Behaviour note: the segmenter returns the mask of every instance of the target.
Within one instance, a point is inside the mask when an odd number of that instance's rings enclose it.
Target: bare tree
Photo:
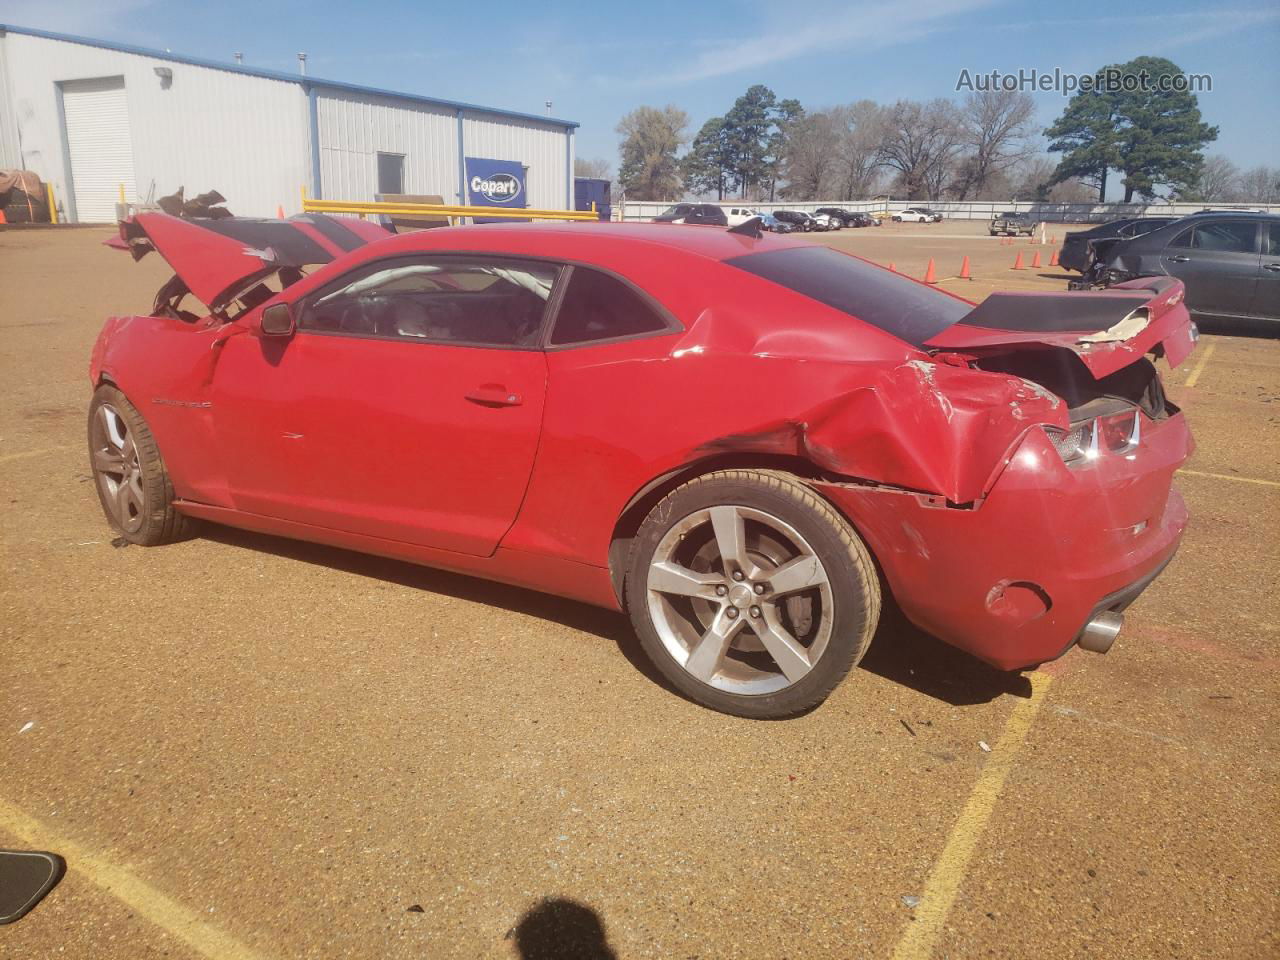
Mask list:
[[[574,170],[574,177],[597,179],[610,179],[610,166],[607,160],[600,158],[591,158],[575,157]]]
[[[1188,199],[1211,202],[1216,201],[1221,202],[1230,200],[1235,194],[1238,188],[1240,173],[1237,167],[1224,155],[1213,155],[1205,159],[1196,182],[1186,193]]]
[[[959,168],[955,184],[957,199],[964,200],[983,190],[991,177],[1033,154],[1036,150],[1029,140],[1035,112],[1035,103],[1029,93],[1001,89],[970,93],[961,106],[959,123],[962,131],[962,144],[968,153]]]
[[[829,195],[834,199],[845,200],[863,199],[870,196],[878,178],[881,144],[885,134],[885,111],[871,100],[861,100],[849,105],[837,107],[830,111],[834,128],[837,133],[836,154]]]
[[[1239,175],[1234,197],[1237,202],[1272,204],[1280,202],[1280,168],[1270,168],[1263,165],[1244,172]]]
[[[784,171],[787,182],[781,194],[788,199],[819,199],[835,165],[838,133],[831,114],[826,112],[813,112],[792,121],[789,127],[788,143],[784,159]]]
[[[641,106],[627,114],[618,122],[617,131],[621,136],[619,179],[629,199],[665,200],[678,198],[683,189],[677,152],[687,141],[688,114],[673,105],[662,108]]]
[[[955,105],[944,98],[923,103],[901,99],[887,109],[886,134],[881,147],[881,162],[886,166],[898,171],[907,199],[925,199],[939,195],[952,172],[953,163],[963,136]]]

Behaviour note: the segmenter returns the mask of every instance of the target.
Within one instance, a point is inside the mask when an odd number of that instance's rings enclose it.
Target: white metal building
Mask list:
[[[54,185],[61,214],[70,221],[113,221],[122,183],[130,203],[166,195],[184,185],[188,197],[215,188],[237,216],[273,216],[281,206],[287,215],[299,212],[303,186],[311,197],[368,202],[378,193],[439,194],[446,203],[468,203],[466,158],[516,162],[524,167],[527,207],[572,210],[575,122],[182,56],[0,24],[0,168],[27,168]]]

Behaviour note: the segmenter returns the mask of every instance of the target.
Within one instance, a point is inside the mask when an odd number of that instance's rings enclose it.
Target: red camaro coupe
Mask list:
[[[286,220],[185,220],[151,212],[124,222],[113,246],[162,255],[176,272],[147,315],[109,318],[92,352],[89,445],[97,488],[110,523],[130,542],[152,545],[178,539],[199,519],[461,571],[626,611],[658,669],[692,700],[750,718],[787,716],[819,704],[867,651],[886,591],[916,625],[1004,670],[1056,659],[1075,644],[1103,652],[1120,629],[1121,612],[1173,557],[1188,515],[1170,481],[1193,447],[1183,415],[1166,398],[1152,358],[1183,362],[1195,338],[1177,279],[1146,279],[1095,293],[994,294],[979,306],[827,247],[761,234],[755,222],[731,229],[643,224],[480,225],[390,236],[372,223],[307,215]]]

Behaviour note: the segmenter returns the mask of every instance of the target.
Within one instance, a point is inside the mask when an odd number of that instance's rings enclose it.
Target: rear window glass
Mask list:
[[[856,318],[917,346],[959,321],[973,309],[971,305],[897,274],[825,247],[814,246],[787,249],[732,258],[724,263],[773,282]]]

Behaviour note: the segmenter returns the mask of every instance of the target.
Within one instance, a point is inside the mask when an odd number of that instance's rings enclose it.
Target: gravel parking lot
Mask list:
[[[818,711],[788,722],[746,722],[693,706],[659,685],[622,616],[525,591],[316,546],[209,527],[202,538],[165,548],[114,547],[87,473],[84,436],[89,348],[106,314],[145,311],[167,271],[158,256],[137,263],[100,245],[106,229],[0,230],[0,498],[0,846],[60,851],[71,865],[65,880],[28,918],[0,930],[0,955],[17,958],[284,957],[896,957],[1259,957],[1280,955],[1280,737],[1276,705],[1280,682],[1280,342],[1262,337],[1207,335],[1189,361],[1166,377],[1172,398],[1187,410],[1200,447],[1180,480],[1193,520],[1179,558],[1133,607],[1117,646],[1105,657],[1076,652],[1034,674],[999,674],[890,618],[863,664]],[[985,237],[985,222],[846,229],[814,238],[922,277],[929,257],[945,279],[970,255],[974,281],[944,280],[945,288],[976,299],[996,289],[1063,289],[1061,270],[1010,271],[1014,256],[1053,248]]]

